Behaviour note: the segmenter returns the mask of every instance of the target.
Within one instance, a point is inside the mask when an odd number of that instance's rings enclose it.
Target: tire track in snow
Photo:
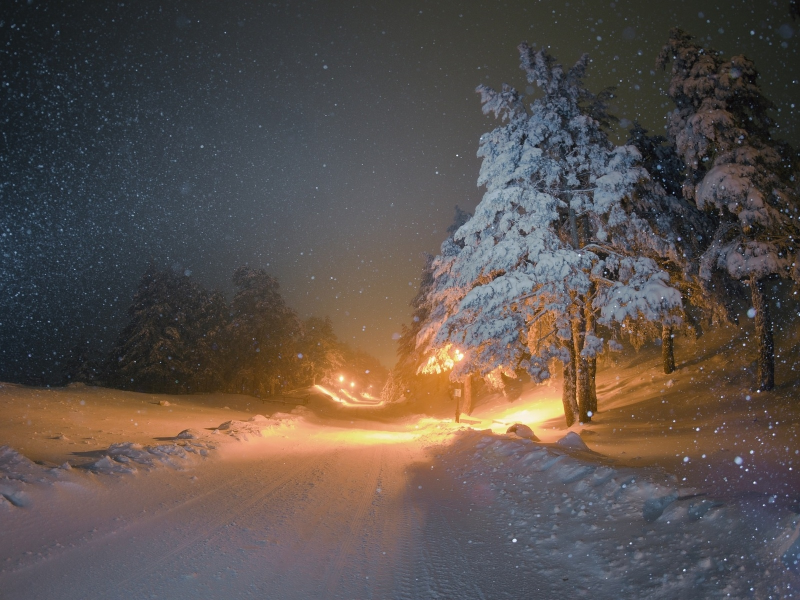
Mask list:
[[[213,489],[191,497],[156,514],[136,515],[136,520],[103,535],[74,540],[79,544],[13,573],[13,581],[6,577],[10,572],[3,573],[5,591],[12,593],[12,598],[100,598],[104,599],[140,597],[153,586],[154,580],[165,579],[156,575],[159,571],[175,575],[176,569],[172,566],[177,559],[183,561],[203,551],[210,540],[220,535],[230,523],[263,504],[268,498],[293,481],[306,481],[310,473],[319,467],[319,455],[282,455],[279,459],[266,463],[270,467],[279,465],[276,478],[262,485],[250,471],[231,467],[223,462],[216,463],[216,472],[205,472],[208,478],[220,481]],[[137,482],[132,480],[127,488],[119,489],[115,493],[136,492]],[[259,461],[257,466],[263,467],[266,462]],[[130,573],[126,578],[118,576]],[[204,510],[207,505],[212,511]]]
[[[203,522],[203,526],[195,529],[178,544],[150,559],[147,564],[137,569],[137,573],[115,583],[115,587],[121,592],[121,588],[127,584],[134,583],[147,577],[151,572],[160,568],[169,572],[169,564],[178,558],[186,562],[209,546],[212,540],[222,534],[224,529],[229,525],[262,507],[264,503],[292,481],[306,481],[311,473],[320,468],[315,455],[302,455],[293,465],[284,467],[283,474],[259,489],[257,494],[248,495],[253,489],[252,485],[253,481],[252,475],[242,475],[235,480],[241,485],[231,495],[242,498],[242,502],[236,503],[234,510],[228,510]],[[219,487],[230,491],[230,484],[223,484]],[[197,542],[203,542],[202,546]]]
[[[339,507],[330,495],[331,482],[341,481],[340,471],[354,472],[352,468],[347,468],[347,459],[340,449],[325,453],[322,465],[317,465],[306,491],[294,502],[286,503],[284,512],[278,515],[272,506],[266,513],[280,518],[271,532],[280,542],[280,551],[268,557],[263,580],[257,584],[260,589],[268,590],[270,597],[285,597],[293,592],[286,589],[287,582],[292,582],[297,598],[305,589],[309,595],[313,593],[309,588],[319,584],[326,560],[325,549],[331,546],[330,524],[340,523],[340,514],[335,511]],[[338,484],[336,491],[341,493],[342,487]],[[314,594],[319,592],[319,588],[314,588]],[[309,562],[313,564],[309,573]]]
[[[366,528],[366,514],[373,501],[385,449],[385,446],[374,446],[371,450],[366,475],[356,503],[356,509],[348,526],[345,538],[338,550],[338,555],[333,567],[326,576],[322,586],[324,593],[323,597],[328,598],[332,596],[335,589],[339,584],[345,564],[351,558],[355,541],[362,538],[363,533]]]
[[[396,600],[414,600],[419,597],[415,592],[415,559],[421,545],[422,525],[424,519],[417,506],[412,500],[409,488],[408,478],[397,475],[399,481],[393,482],[402,489],[391,499],[392,505],[385,509],[392,517],[384,521],[384,546],[392,559],[388,582],[380,586],[387,590],[382,593],[376,593],[376,598],[392,598]],[[409,456],[404,463],[410,462]]]
[[[485,595],[476,581],[475,568],[470,562],[464,550],[464,526],[453,524],[457,515],[467,518],[459,507],[469,506],[469,500],[452,475],[448,474],[441,461],[435,461],[433,470],[420,472],[419,480],[423,488],[434,489],[441,488],[432,495],[439,501],[431,504],[431,493],[425,493],[429,507],[425,525],[421,556],[416,562],[415,572],[423,572],[422,582],[415,581],[414,597],[429,596],[436,598],[467,598],[485,600]]]
[[[169,506],[164,502],[148,506],[150,510],[145,517],[139,512],[128,516],[137,519],[120,526],[109,528],[101,524],[106,531],[99,533],[97,527],[89,531],[59,531],[56,538],[64,540],[70,545],[66,546],[59,544],[60,551],[54,555],[42,556],[42,551],[36,552],[31,551],[20,557],[20,562],[12,567],[4,567],[3,575],[14,575],[19,572],[35,568],[44,562],[68,559],[71,555],[94,547],[162,520],[168,520],[176,513],[183,511],[208,498],[235,493],[232,489],[242,489],[247,482],[247,477],[242,475],[210,488],[204,487],[202,492],[193,495]],[[81,505],[80,511],[91,510],[94,502],[114,503],[116,494],[124,493],[124,489],[118,487],[112,490],[105,490],[102,495],[90,497],[87,505]],[[114,485],[121,484],[129,488],[137,486],[143,480],[131,479],[124,479],[120,481],[114,481]],[[32,512],[28,517],[32,522],[41,516]],[[143,477],[164,475],[163,471],[159,473],[146,473]],[[103,509],[110,514],[116,512],[104,506]],[[19,536],[20,530],[16,532]],[[27,529],[23,528],[22,533]]]

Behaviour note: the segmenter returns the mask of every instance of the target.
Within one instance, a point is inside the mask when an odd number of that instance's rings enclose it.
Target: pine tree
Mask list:
[[[208,294],[188,277],[170,270],[158,271],[152,263],[143,276],[128,312],[130,320],[120,334],[105,366],[105,378],[111,385],[153,392],[193,392],[197,370],[198,345],[210,326],[210,319],[201,314],[203,306],[210,301]]]
[[[238,288],[231,305],[231,321],[228,327],[228,334],[232,364],[228,389],[237,393],[250,393],[260,396],[276,394],[279,389],[298,383],[302,377],[299,356],[299,347],[301,332],[301,324],[295,312],[288,307],[280,293],[278,281],[263,270],[243,266],[236,269],[233,275],[233,283]]]
[[[224,295],[218,291],[209,292],[202,289],[196,296],[191,311],[191,319],[192,325],[188,340],[192,372],[192,390],[196,392],[212,392],[224,389],[229,365],[226,358],[226,330],[229,319],[229,310]]]
[[[75,383],[96,384],[102,379],[104,361],[105,357],[99,354],[92,348],[88,346],[87,343],[75,345],[66,353],[62,367],[62,376],[64,384]]]
[[[672,284],[680,290],[684,303],[684,326],[680,328],[696,337],[702,335],[704,324],[737,323],[736,305],[743,297],[741,286],[733,285],[733,280],[721,271],[716,271],[712,281],[704,282],[699,276],[700,259],[711,243],[717,224],[716,216],[699,210],[694,203],[684,198],[682,190],[686,175],[686,169],[674,146],[666,137],[649,134],[636,122],[629,133],[628,143],[635,146],[642,156],[642,163],[653,179],[645,182],[635,196],[638,211],[658,235],[669,242],[668,252],[641,249],[669,273]],[[674,323],[662,323],[662,352],[665,373],[669,374],[675,369],[674,346],[674,333],[680,330]],[[653,331],[637,332],[628,329],[635,346],[652,337]]]
[[[431,293],[434,284],[433,263],[434,257],[426,253],[417,293],[410,303],[413,310],[411,325],[401,325],[401,332],[397,342],[397,361],[381,393],[382,399],[388,402],[395,402],[406,399],[406,395],[417,396],[433,391],[437,396],[445,394],[450,385],[446,381],[432,373],[421,376],[418,372],[423,361],[422,353],[417,347],[417,337],[423,325],[426,321],[433,307]],[[473,216],[456,204],[452,221],[446,230],[447,237],[442,247],[460,248],[464,245],[454,242],[453,237],[456,231]]]
[[[333,326],[329,316],[323,319],[316,317],[311,317],[303,323],[303,333],[300,345],[301,361],[302,368],[306,378],[310,379],[312,385],[319,383],[328,384],[333,383],[336,373],[344,366],[344,354],[340,343],[333,330]]]
[[[517,90],[505,84],[500,92],[479,85],[484,111],[508,122],[482,137],[478,154],[483,160],[478,183],[487,190],[472,219],[457,231],[453,240],[463,248],[446,243],[433,263],[432,310],[416,341],[427,354],[429,370],[452,367],[451,378],[457,380],[474,371],[495,384],[523,369],[537,382],[550,378],[550,361],[557,358],[566,365],[564,404],[567,423],[590,420],[594,371],[592,361],[605,345],[595,334],[595,324],[610,325],[628,320],[661,320],[680,309],[680,294],[669,286],[669,277],[651,259],[637,254],[632,239],[650,239],[651,245],[663,244],[642,219],[638,219],[624,204],[647,174],[637,163],[641,155],[631,146],[613,147],[601,126],[608,121],[604,103],[606,95],[593,95],[581,84],[589,59],[585,55],[566,73],[546,51],[520,45],[521,67],[544,94],[526,108]]]
[[[765,281],[772,276],[800,280],[800,257],[798,253],[798,199],[791,148],[772,139],[770,131],[773,123],[767,112],[771,105],[758,87],[755,65],[742,54],[727,60],[718,52],[702,47],[693,37],[678,29],[673,29],[657,60],[659,67],[672,63],[669,93],[677,108],[668,115],[668,135],[687,167],[688,177],[683,186],[683,195],[701,209],[715,214],[717,226],[710,243],[700,260],[700,278],[711,283],[717,270],[749,284],[758,341],[757,388],[767,390],[774,388],[774,355],[769,304],[764,291]]]

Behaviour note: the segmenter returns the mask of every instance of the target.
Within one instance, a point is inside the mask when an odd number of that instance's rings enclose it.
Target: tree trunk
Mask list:
[[[674,347],[674,340],[672,327],[662,323],[662,356],[664,372],[666,374],[671,374],[675,370]]]
[[[587,359],[580,354],[583,348],[586,330],[586,321],[581,313],[572,323],[576,371],[576,399],[578,407],[578,415],[580,423],[587,423],[592,419],[588,414],[590,410],[590,386],[589,367]]]
[[[563,365],[563,379],[562,400],[567,427],[571,426],[575,423],[578,412],[578,408],[576,400],[576,382],[574,345],[571,340],[565,344],[570,356],[570,360]]]
[[[758,390],[768,391],[774,389],[774,354],[773,331],[768,302],[763,288],[764,284],[763,280],[758,280],[753,276],[750,280],[750,284],[752,301],[755,312],[755,322],[756,336],[758,340],[757,381]]]
[[[591,291],[587,296],[579,299],[583,307],[578,310],[578,317],[572,321],[572,339],[574,348],[575,392],[579,421],[585,423],[590,422],[593,403],[596,407],[596,392],[592,402],[594,384],[594,379],[593,375],[596,370],[596,362],[593,368],[589,365],[590,361],[581,355],[587,331],[587,326],[591,322],[586,318],[591,309],[587,306],[587,300],[591,298]],[[577,215],[574,209],[569,207],[569,221],[572,245],[577,250],[583,247],[588,238],[588,225],[584,214],[579,225]],[[588,316],[591,321],[593,330],[593,316]]]
[[[463,386],[463,408],[467,415],[471,415],[473,408],[472,374],[469,374],[464,381]]]
[[[598,358],[594,357],[587,360],[588,378],[589,388],[588,392],[589,398],[589,404],[588,408],[591,413],[590,417],[597,413],[598,403],[596,388],[596,381],[597,359]],[[586,334],[596,335],[596,323],[593,310],[590,304],[585,307],[586,329]],[[590,297],[594,296],[594,283],[589,296]]]
[[[570,227],[571,239],[573,247],[577,250],[581,247],[579,236],[577,221],[577,217],[574,209],[570,207],[569,210],[569,223]]]
[[[461,402],[462,398],[454,393],[455,405],[455,422],[458,423],[460,422],[461,408]]]

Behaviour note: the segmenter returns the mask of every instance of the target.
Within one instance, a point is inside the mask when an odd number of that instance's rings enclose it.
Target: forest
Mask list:
[[[674,346],[677,333],[700,336],[705,328],[738,322],[741,307],[755,323],[753,389],[767,392],[775,387],[775,359],[770,302],[781,302],[768,283],[783,280],[800,285],[800,249],[798,245],[798,156],[792,147],[773,138],[772,105],[759,88],[757,67],[743,55],[726,58],[680,29],[673,29],[656,62],[658,67],[672,69],[667,94],[675,107],[666,114],[666,136],[652,135],[635,122],[624,145],[613,144],[607,131],[616,118],[608,110],[614,89],[592,94],[582,82],[592,62],[586,54],[570,69],[564,69],[547,50],[520,44],[520,65],[528,81],[542,92],[527,107],[517,89],[505,83],[500,91],[478,85],[484,113],[493,115],[503,124],[481,137],[478,154],[483,160],[477,183],[487,189],[473,216],[459,209],[438,256],[430,257],[424,268],[411,326],[404,329],[390,395],[419,383],[420,374],[445,374],[464,386],[467,413],[472,409],[472,381],[479,378],[498,389],[522,375],[541,383],[551,378],[556,365],[563,374],[562,402],[567,426],[589,422],[598,409],[595,379],[599,355],[622,350],[623,339],[637,348],[654,338],[661,344],[664,374],[675,370]]]
[[[528,106],[518,90],[504,83],[500,91],[478,85],[484,114],[495,116],[502,124],[480,138],[478,156],[483,160],[477,184],[487,189],[473,214],[458,207],[439,255],[426,257],[409,327],[404,325],[398,341],[396,366],[389,372],[373,358],[338,341],[329,318],[301,320],[282,298],[277,280],[262,270],[242,266],[232,274],[236,293],[229,304],[221,293],[206,291],[185,275],[151,266],[143,276],[128,313],[130,319],[107,356],[88,360],[86,348],[76,347],[66,365],[66,379],[142,391],[176,393],[223,391],[264,397],[335,379],[345,368],[390,403],[422,397],[449,398],[454,385],[464,389],[463,411],[471,413],[477,388],[502,389],[519,377],[542,383],[557,373],[563,378],[562,399],[566,424],[589,423],[599,408],[595,381],[599,356],[655,340],[661,345],[664,374],[675,370],[675,336],[700,336],[708,327],[737,323],[742,312],[755,322],[753,389],[767,392],[775,387],[775,359],[770,302],[781,302],[767,287],[778,280],[799,284],[797,153],[786,143],[773,138],[772,105],[759,88],[757,67],[743,55],[726,58],[680,29],[673,29],[655,63],[672,72],[666,93],[675,107],[666,114],[666,135],[652,134],[634,122],[623,145],[612,143],[609,132],[618,119],[609,111],[614,89],[591,93],[583,83],[592,62],[586,54],[565,70],[547,50],[522,43],[518,50],[526,81],[541,91]]]
[[[243,266],[236,269],[231,279],[237,291],[229,304],[221,292],[205,290],[188,275],[169,269],[158,270],[152,263],[142,277],[128,312],[129,319],[107,356],[91,358],[90,349],[80,346],[74,349],[65,367],[66,382],[79,382],[144,392],[181,394],[225,391],[264,398],[284,394],[313,384],[331,382],[345,370],[349,380],[358,381],[359,387],[380,386],[385,378],[385,370],[376,359],[339,341],[329,318],[311,317],[302,321],[281,296],[278,281],[263,270]]]

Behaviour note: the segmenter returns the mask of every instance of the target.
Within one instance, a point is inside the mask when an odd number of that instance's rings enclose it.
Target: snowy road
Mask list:
[[[430,427],[425,431],[336,430],[302,425],[254,443],[236,443],[218,448],[212,457],[182,469],[158,468],[129,475],[71,474],[31,494],[29,507],[5,508],[0,556],[0,599],[270,598],[360,598],[545,599],[575,594],[601,600],[624,597],[671,598],[791,598],[798,586],[797,567],[790,564],[800,527],[796,517],[757,503],[730,505],[678,490],[664,473],[615,467],[576,446],[544,446],[514,438]]]
[[[68,511],[58,521],[57,546],[42,547],[43,540],[34,540],[22,553],[12,552],[19,564],[2,576],[3,598],[112,598],[267,597],[273,598],[362,597],[366,590],[391,590],[408,585],[409,569],[394,569],[395,546],[409,545],[417,530],[412,505],[400,490],[409,452],[397,447],[367,446],[354,449],[328,449],[324,452],[285,451],[274,455],[222,460],[185,473],[153,473],[122,481],[75,507],[64,505],[53,508]],[[69,525],[88,523],[92,526],[87,532]],[[16,543],[26,545],[24,526]],[[87,521],[85,510],[96,516]]]
[[[438,597],[485,598],[452,529],[459,527],[459,506],[468,506],[459,488],[448,496],[448,504],[430,514],[425,490],[409,485],[410,478],[422,481],[417,473],[430,470],[414,444],[376,444],[311,451],[286,447],[271,455],[256,452],[215,461],[185,472],[155,472],[99,483],[97,491],[63,490],[45,512],[53,524],[44,531],[33,521],[44,516],[39,511],[20,515],[0,553],[5,569],[0,578],[0,597],[9,599],[166,598],[401,598]],[[84,495],[78,502],[68,502],[73,495]]]

